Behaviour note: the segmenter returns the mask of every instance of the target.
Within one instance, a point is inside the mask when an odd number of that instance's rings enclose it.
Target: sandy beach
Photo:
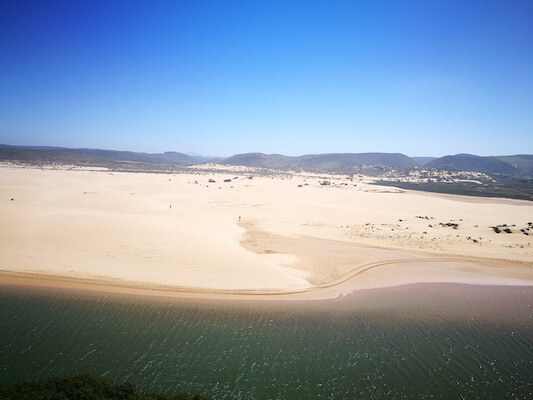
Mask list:
[[[28,285],[184,296],[206,295],[218,297],[241,296],[292,298],[331,298],[361,290],[425,282],[533,286],[533,246],[533,203],[523,201],[430,194],[370,185],[367,177],[328,176],[305,173],[270,173],[238,167],[231,170],[210,165],[177,174],[121,173],[95,168],[34,168],[3,164],[0,168],[0,283],[10,285]]]

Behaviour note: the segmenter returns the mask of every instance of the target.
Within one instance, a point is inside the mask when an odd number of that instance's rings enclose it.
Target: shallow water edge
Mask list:
[[[198,392],[218,399],[375,398],[461,398],[527,398],[532,391],[533,361],[533,328],[532,324],[533,288],[444,284],[419,284],[392,288],[363,291],[332,300],[282,301],[247,301],[200,299],[135,298],[130,295],[75,291],[63,289],[0,287],[0,363],[2,384],[79,373],[93,373],[119,381],[131,380],[145,390]]]

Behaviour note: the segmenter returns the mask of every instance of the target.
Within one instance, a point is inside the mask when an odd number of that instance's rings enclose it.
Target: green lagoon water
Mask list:
[[[533,288],[490,288],[454,285],[417,285],[409,287],[361,293],[336,300],[317,302],[229,302],[144,299],[49,290],[0,287],[0,385],[55,376],[89,373],[105,376],[119,382],[133,380],[142,390],[199,393],[218,399],[529,399],[533,398]]]

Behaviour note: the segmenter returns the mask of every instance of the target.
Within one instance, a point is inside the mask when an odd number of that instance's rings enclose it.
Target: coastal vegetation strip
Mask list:
[[[104,400],[117,400],[121,399],[136,400],[209,400],[209,398],[199,395],[160,393],[145,393],[139,390],[134,383],[130,382],[120,383],[120,384],[104,378],[92,375],[74,375],[76,376],[58,377],[40,381],[20,383],[5,387],[0,386],[0,398],[12,400],[62,399],[77,400],[95,399]]]

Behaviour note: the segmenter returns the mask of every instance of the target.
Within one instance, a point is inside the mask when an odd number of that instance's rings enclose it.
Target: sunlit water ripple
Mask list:
[[[533,335],[532,318],[533,288],[474,289],[463,297],[429,290],[422,297],[425,302],[408,295],[410,288],[398,289],[380,297],[371,293],[346,299],[322,302],[242,302],[238,303],[206,301],[142,300],[106,295],[87,295],[49,290],[41,291],[2,288],[0,292],[0,354],[1,384],[81,373],[93,373],[119,381],[132,380],[143,390],[199,393],[219,399],[411,399],[435,398],[524,399],[533,398]]]

